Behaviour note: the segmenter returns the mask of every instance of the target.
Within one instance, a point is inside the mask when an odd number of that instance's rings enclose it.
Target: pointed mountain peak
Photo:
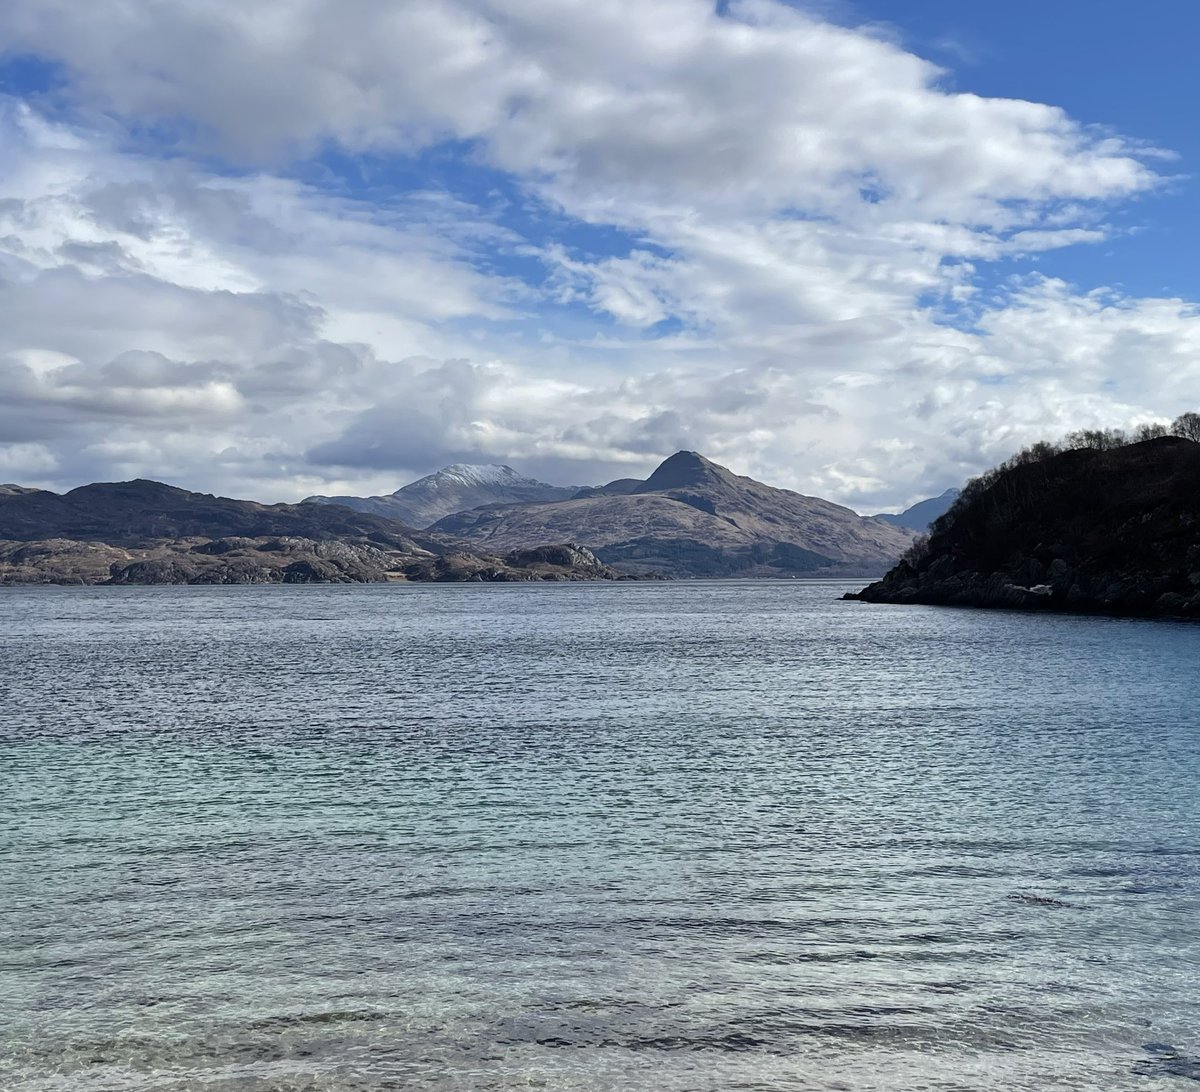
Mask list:
[[[679,451],[666,459],[635,492],[641,493],[697,487],[728,481],[733,475],[725,468],[714,463],[693,451]]]

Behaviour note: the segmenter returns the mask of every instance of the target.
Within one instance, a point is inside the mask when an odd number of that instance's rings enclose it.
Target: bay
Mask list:
[[[1173,623],[873,606],[837,601],[849,584],[797,581],[556,585],[3,589],[0,605],[0,1087],[27,1092],[87,1090],[663,1089],[1118,1089],[1195,1087],[1200,1061],[1200,627]]]

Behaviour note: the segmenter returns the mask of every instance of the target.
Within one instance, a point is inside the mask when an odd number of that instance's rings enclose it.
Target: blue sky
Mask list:
[[[1134,426],[1193,409],[1200,378],[1198,138],[1188,112],[1200,88],[1188,51],[1200,18],[1188,5],[980,4],[754,0],[436,0],[398,7],[359,0],[212,0],[198,4],[9,0],[0,18],[0,479],[56,487],[142,475],[263,500],[388,490],[450,461],[503,462],[556,483],[586,483],[646,473],[677,448],[694,448],[741,473],[869,510],[898,507],[962,482],[1026,443],[1083,426]]]
[[[902,6],[887,2],[859,3],[841,10],[842,17],[891,23],[906,46],[946,68],[948,86],[988,96],[1023,98],[1060,106],[1082,122],[1110,129],[1176,156],[1159,167],[1165,175],[1180,175],[1179,182],[1147,201],[1134,203],[1112,217],[1124,231],[1102,246],[1067,249],[1041,258],[1044,269],[1089,288],[1117,284],[1138,295],[1171,294],[1200,299],[1200,270],[1192,257],[1200,243],[1200,127],[1196,126],[1195,104],[1200,101],[1200,67],[1195,62],[1195,45],[1200,39],[1200,7],[1177,0],[1156,0],[1143,4],[1096,3],[1085,0],[1016,0],[1003,4],[953,3],[948,0],[907,0]]]

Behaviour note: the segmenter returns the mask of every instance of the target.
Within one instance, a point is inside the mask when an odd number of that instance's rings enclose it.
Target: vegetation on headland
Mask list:
[[[1145,425],[1129,434],[1119,430],[1082,430],[1056,443],[1035,443],[966,485],[958,500],[882,579],[850,597],[868,601],[1072,611],[1125,615],[1166,615],[1200,617],[1200,414],[1186,413],[1170,425]]]

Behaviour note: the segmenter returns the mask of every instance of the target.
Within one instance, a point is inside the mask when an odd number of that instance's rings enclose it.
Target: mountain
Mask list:
[[[909,529],[919,532],[926,532],[935,520],[949,510],[961,491],[952,487],[936,498],[931,498],[918,502],[898,514],[879,513],[872,518],[884,521],[897,527]]]
[[[388,517],[327,503],[265,504],[197,493],[149,480],[90,484],[63,494],[17,487],[0,488],[0,583],[42,582],[185,583],[311,582],[315,581],[601,579],[648,572],[693,576],[766,576],[883,571],[910,544],[911,535],[882,521],[863,518],[843,507],[741,477],[691,451],[667,458],[647,480],[623,479],[595,490],[559,489],[534,482],[538,501],[487,505],[445,517],[423,532]],[[453,498],[452,505],[479,489],[524,490],[523,480],[508,468],[457,468],[423,479],[426,498]],[[547,488],[568,499],[544,499]]]
[[[927,543],[916,547],[881,580],[850,597],[876,603],[905,603],[1068,611],[1124,615],[1200,616],[1200,444],[1178,437],[1164,437],[1107,450],[1085,448],[1058,452],[1048,445],[1021,454],[1003,467],[969,484],[951,510],[936,522]]]
[[[128,482],[90,484],[64,494],[13,487],[0,488],[0,583],[228,584],[281,582],[286,583],[404,580],[472,580],[477,581],[609,579],[618,577],[586,550],[568,544],[496,557],[442,537],[416,532],[393,520],[332,505],[269,505],[196,493],[144,479]]]
[[[513,549],[543,542],[569,540],[586,544],[606,564],[691,576],[773,576],[824,571],[882,571],[911,543],[912,535],[881,521],[864,518],[844,507],[739,476],[693,452],[679,452],[664,461],[645,482],[619,482],[619,490],[583,491],[573,499],[551,504],[491,505],[449,516],[432,525],[430,532],[459,537],[491,551]]]
[[[384,496],[361,497],[347,496],[311,496],[302,503],[338,505],[400,521],[410,526],[423,528],[450,514],[488,504],[535,503],[566,500],[578,492],[579,486],[559,487],[521,476],[509,466],[453,464]]]

